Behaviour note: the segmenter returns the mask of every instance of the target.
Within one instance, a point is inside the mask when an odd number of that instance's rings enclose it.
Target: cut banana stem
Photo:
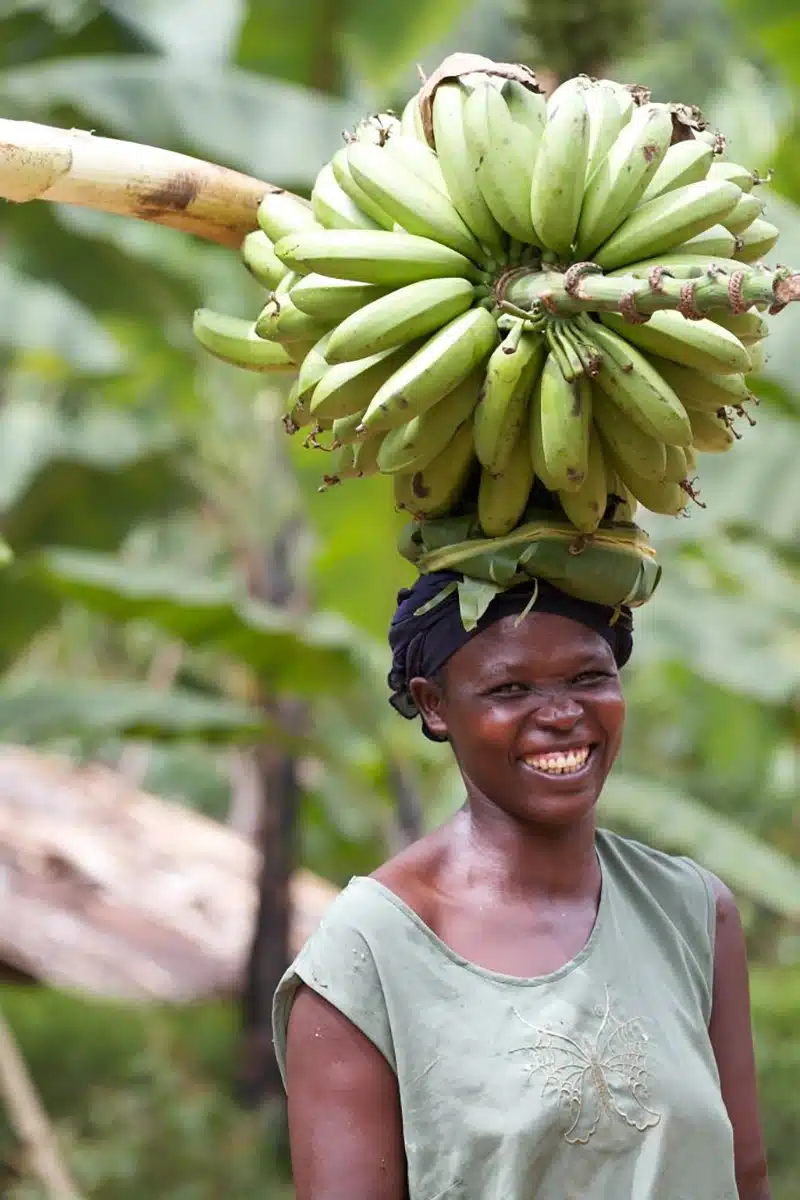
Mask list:
[[[674,268],[666,259],[663,273],[657,271],[658,259],[650,266],[636,267],[637,274],[581,274],[572,286],[567,275],[554,272],[517,273],[507,281],[500,300],[513,306],[519,312],[532,314],[544,310],[554,316],[567,316],[583,312],[630,313],[648,315],[664,310],[675,310],[690,304],[693,311],[705,313],[712,309],[736,311],[758,304],[783,304],[800,300],[800,275],[781,269],[770,271],[764,268],[732,267],[730,274],[723,263],[718,271],[713,270],[713,259],[700,258],[697,274],[688,254],[683,263],[690,277],[691,289],[685,287],[687,280],[672,277],[666,273]]]

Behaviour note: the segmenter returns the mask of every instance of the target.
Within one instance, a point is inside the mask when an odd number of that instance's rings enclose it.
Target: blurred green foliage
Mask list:
[[[369,479],[318,495],[319,457],[285,438],[276,421],[281,391],[207,359],[192,340],[191,313],[199,303],[251,315],[263,295],[233,254],[168,230],[85,210],[35,204],[5,207],[0,285],[0,529],[17,555],[0,591],[0,737],[115,763],[134,736],[149,746],[146,786],[224,820],[232,797],[226,744],[279,736],[252,707],[262,688],[306,696],[314,718],[295,747],[304,760],[299,859],[338,884],[376,864],[396,839],[396,765],[402,763],[432,825],[460,803],[459,780],[444,752],[392,715],[384,700],[385,630],[396,590],[411,574],[393,548],[399,526],[386,479]],[[796,1133],[800,1119],[800,830],[795,813],[800,781],[800,410],[794,313],[774,321],[757,425],[729,458],[701,462],[704,508],[685,521],[647,519],[666,571],[658,597],[637,617],[637,655],[626,675],[630,717],[623,757],[604,797],[604,821],[645,840],[696,856],[735,887],[748,931],[763,1110],[776,1200],[794,1200],[800,1168]],[[201,7],[182,0],[0,0],[0,111],[6,116],[78,127],[198,154],[307,193],[317,170],[363,112],[400,104],[445,54],[458,48],[512,60],[523,56],[517,19],[524,14],[535,58],[550,36],[563,50],[562,72],[585,67],[558,24],[596,9],[582,0],[412,0],[389,11],[372,0],[207,0]],[[169,1012],[123,1008],[40,991],[5,989],[2,999],[84,1193],[93,1200],[207,1200],[289,1196],[268,1115],[243,1114],[229,1099],[236,1030],[233,1009],[225,1005]],[[603,2],[607,23],[588,39],[598,72],[651,86],[657,98],[696,102],[728,136],[731,156],[763,171],[775,167],[767,213],[782,228],[781,259],[800,266],[800,14],[791,0],[640,0],[642,38],[617,17],[631,0]],[[286,522],[297,525],[292,566],[311,598],[310,616],[296,620],[248,597],[247,581]],[[0,1192],[11,1200],[41,1200],[0,1113]],[[156,696],[150,675],[161,648],[178,640],[184,655],[174,687]]]

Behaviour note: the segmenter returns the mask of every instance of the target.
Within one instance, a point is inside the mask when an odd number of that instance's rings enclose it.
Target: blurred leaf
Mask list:
[[[800,83],[800,23],[797,18],[798,12],[795,0],[729,0],[730,8],[740,19],[745,29],[755,35],[760,45],[770,57],[795,83]]]
[[[0,263],[0,344],[14,351],[45,351],[80,371],[96,374],[108,374],[122,369],[124,357],[118,344],[86,309],[56,284],[40,282],[24,276],[5,263]]]
[[[23,559],[33,548],[64,542],[91,549],[110,550],[116,548],[125,535],[140,522],[179,511],[197,498],[194,488],[176,471],[176,436],[165,429],[150,431],[127,413],[92,406],[72,419],[49,406],[25,400],[9,402],[0,412],[0,524],[17,559],[4,574],[0,594],[0,669],[14,661],[35,634],[54,619],[60,607],[52,592],[26,571]]]
[[[722,594],[716,589],[692,583],[690,577],[673,570],[666,572],[651,609],[642,609],[637,619],[637,655],[644,664],[652,663],[653,658],[690,663],[693,671],[705,679],[768,703],[784,703],[800,689],[800,644],[795,623],[787,620],[778,595],[773,606],[757,602],[748,595]],[[787,603],[791,603],[791,593],[787,593]]]
[[[140,55],[107,57],[100,55],[28,65],[7,71],[0,80],[0,95],[30,120],[48,120],[52,105],[68,105],[117,136],[168,148],[186,149],[223,165],[235,167],[277,184],[311,187],[319,169],[341,144],[342,132],[364,116],[361,106],[237,68],[213,68],[206,63]]]
[[[177,436],[167,427],[149,431],[144,424],[125,412],[96,406],[84,409],[74,416],[35,400],[18,399],[7,403],[0,411],[0,510],[18,530],[25,523],[20,512],[11,512],[20,504],[38,476],[52,463],[71,463],[110,472],[118,472],[142,460],[177,448]]]
[[[263,732],[264,722],[257,712],[230,701],[198,695],[187,690],[175,689],[165,692],[143,683],[123,681],[95,681],[75,679],[36,679],[13,678],[5,680],[0,688],[0,737],[7,741],[33,742],[60,736],[127,737],[163,740],[187,737],[218,741],[251,740]]]
[[[691,507],[689,519],[681,520],[646,514],[642,518],[657,547],[694,543],[702,544],[721,528],[743,529],[787,548],[796,547],[800,541],[800,474],[796,466],[800,444],[800,423],[795,419],[778,414],[764,406],[755,411],[756,427],[744,429],[742,440],[726,455],[703,454],[699,456],[698,471],[701,498],[707,508]],[[787,315],[790,336],[792,332],[791,313]]]
[[[197,4],[191,0],[138,0],[132,5],[129,0],[104,0],[103,7],[110,12],[121,22],[130,26],[162,53],[174,58],[189,58],[198,61],[212,62],[227,61],[235,45],[247,7],[246,0],[203,0],[202,20],[198,18]]]
[[[600,810],[603,821],[622,822],[638,836],[669,852],[689,855],[721,877],[728,886],[777,913],[795,917],[800,916],[800,866],[765,843],[750,835],[725,817],[711,811],[677,789],[647,779],[624,775],[612,775],[601,797]]]
[[[65,550],[43,555],[40,568],[41,577],[59,593],[119,621],[145,620],[191,645],[224,652],[247,663],[270,689],[306,695],[340,688],[357,680],[361,662],[356,631],[334,614],[316,614],[305,618],[249,599],[231,583],[187,577],[175,567],[129,566],[107,556],[81,554]]]
[[[458,20],[472,5],[470,0],[438,0],[434,5],[428,0],[404,0],[403,4],[393,6],[390,20],[384,7],[371,0],[351,0],[342,32],[342,42],[356,69],[373,88],[388,88],[407,70],[408,64],[418,60],[431,44],[446,36]]]

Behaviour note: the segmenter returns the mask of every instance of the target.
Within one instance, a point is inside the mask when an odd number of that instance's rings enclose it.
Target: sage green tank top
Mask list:
[[[286,1029],[293,996],[301,980],[340,1010],[379,1048],[398,1076],[411,1200],[737,1200],[732,1137],[707,1028],[712,994],[715,903],[708,875],[690,860],[670,856],[601,830],[596,837],[603,884],[596,922],[586,947],[562,969],[538,978],[519,978],[480,968],[451,951],[397,896],[373,879],[356,876],[342,892],[279,985],[274,1001],[273,1028],[278,1062],[284,1073]]]

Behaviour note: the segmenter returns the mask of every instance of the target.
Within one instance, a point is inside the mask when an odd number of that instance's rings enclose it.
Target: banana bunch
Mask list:
[[[396,115],[385,113],[362,122],[318,174],[308,202],[271,188],[258,207],[258,227],[241,246],[244,265],[269,294],[254,322],[198,310],[194,334],[213,355],[250,370],[292,373],[283,422],[289,432],[306,429],[306,444],[326,454],[321,487],[376,472],[393,477],[395,504],[419,522],[473,512],[485,537],[503,537],[519,526],[536,489],[547,491],[575,530],[589,536],[605,520],[633,522],[639,505],[653,512],[678,515],[694,500],[697,452],[724,453],[736,442],[752,396],[746,379],[764,364],[765,313],[800,297],[795,275],[762,264],[779,233],[764,217],[757,176],[720,155],[721,139],[709,135],[695,109],[652,102],[646,90],[582,76],[564,81],[546,101],[528,69],[458,55]]]

